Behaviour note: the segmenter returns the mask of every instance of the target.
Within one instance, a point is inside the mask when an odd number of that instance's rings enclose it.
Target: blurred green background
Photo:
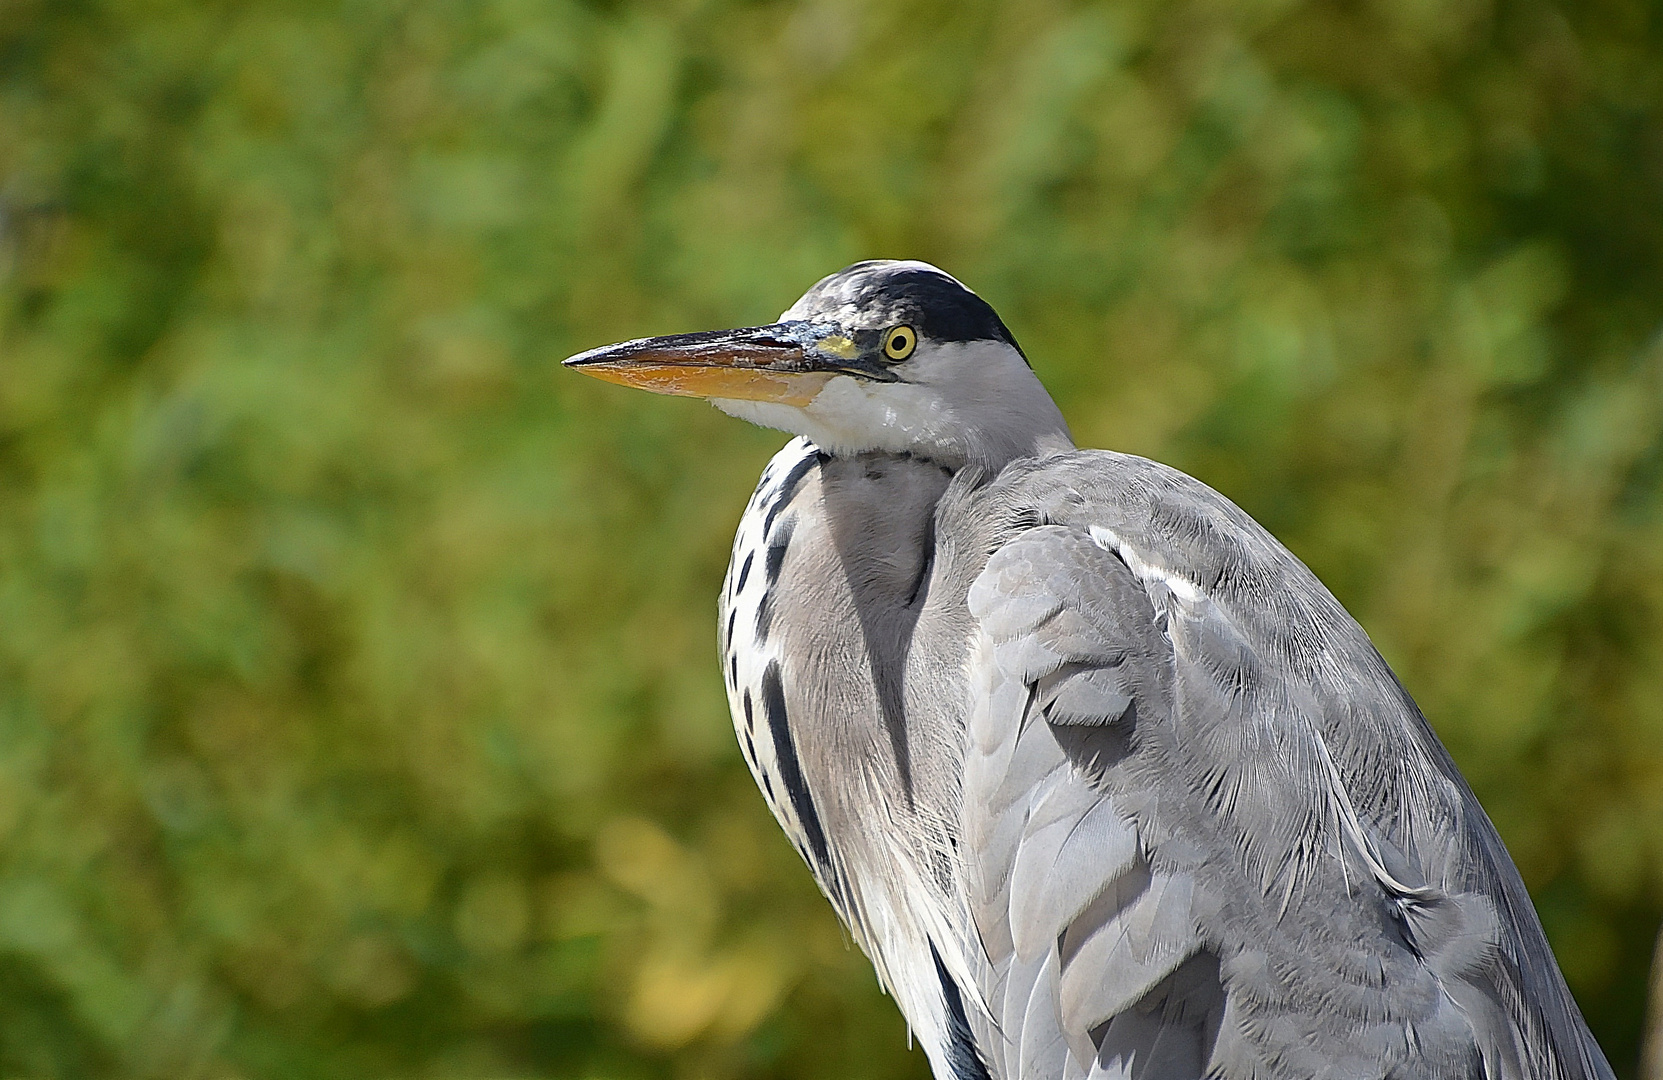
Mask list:
[[[592,0],[0,0],[0,1074],[8,1077],[923,1078],[926,1064],[763,807],[733,747],[714,656],[713,604],[734,524],[762,463],[783,440],[702,407],[588,382],[557,369],[566,353],[629,336],[768,321],[820,276],[864,256],[925,257],[957,274],[1000,308],[1084,443],[1159,456],[1222,489],[1280,535],[1357,614],[1426,710],[1494,817],[1535,895],[1566,974],[1620,1073],[1633,1075],[1652,937],[1663,910],[1663,316],[1663,6],[1638,0],[1121,0]]]

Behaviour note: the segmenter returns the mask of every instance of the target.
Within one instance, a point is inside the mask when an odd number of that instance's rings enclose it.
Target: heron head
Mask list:
[[[990,305],[949,275],[929,264],[911,261],[867,261],[822,279],[771,325],[636,340],[580,353],[564,364],[598,378],[668,394],[703,397],[730,415],[804,436],[832,455],[879,451],[915,454],[955,468],[969,463],[997,467],[1016,457],[1071,446],[1065,422],[1008,330]]]

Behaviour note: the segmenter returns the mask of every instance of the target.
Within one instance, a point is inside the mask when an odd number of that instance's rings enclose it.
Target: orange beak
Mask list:
[[[564,365],[594,378],[664,394],[733,400],[771,401],[800,407],[809,404],[831,378],[843,374],[890,382],[896,377],[886,368],[862,357],[875,351],[856,343],[869,332],[857,332],[853,339],[832,328],[797,321],[764,326],[640,339],[587,351],[564,360]]]

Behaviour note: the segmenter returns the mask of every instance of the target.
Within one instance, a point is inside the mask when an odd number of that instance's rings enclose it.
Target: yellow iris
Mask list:
[[[899,326],[889,330],[885,336],[883,350],[886,357],[896,361],[903,360],[912,354],[917,344],[917,335],[911,327]]]

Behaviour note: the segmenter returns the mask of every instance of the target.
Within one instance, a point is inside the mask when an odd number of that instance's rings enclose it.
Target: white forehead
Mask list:
[[[861,298],[869,292],[874,277],[885,277],[904,272],[921,272],[936,276],[968,292],[972,292],[956,278],[932,264],[918,260],[874,260],[826,277],[812,287],[779,317],[780,322],[799,320],[811,317],[842,322],[852,321],[861,308]]]

